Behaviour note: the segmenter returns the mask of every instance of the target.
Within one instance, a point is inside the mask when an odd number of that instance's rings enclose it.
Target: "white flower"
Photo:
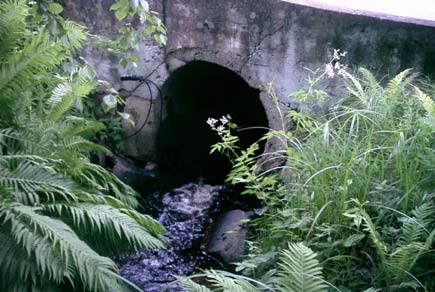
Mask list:
[[[207,124],[211,125],[209,126],[213,128],[214,128],[216,123],[219,121],[213,118],[208,118],[207,120]]]
[[[340,58],[340,49],[334,49],[333,52],[333,59],[335,60],[339,60]]]
[[[332,64],[330,63],[329,63],[325,65],[325,69],[324,73],[326,74],[328,78],[333,78],[335,74],[334,72],[334,68]]]
[[[334,49],[333,54],[333,60],[339,60],[342,58],[340,57],[344,57],[348,54],[347,53],[346,51],[341,51],[341,49]]]
[[[220,121],[222,125],[224,125],[228,123],[229,122],[227,118],[227,117],[224,116],[220,118]]]

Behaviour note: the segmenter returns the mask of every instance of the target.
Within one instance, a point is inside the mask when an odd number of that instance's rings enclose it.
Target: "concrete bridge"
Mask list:
[[[425,74],[435,74],[435,28],[429,23],[406,23],[406,19],[385,19],[382,15],[368,16],[319,9],[291,3],[300,1],[254,0],[151,0],[151,9],[159,12],[168,30],[168,41],[166,47],[159,47],[151,40],[140,45],[137,52],[141,59],[138,68],[125,71],[118,64],[118,60],[99,49],[88,49],[83,52],[89,61],[95,65],[102,79],[111,80],[119,88],[128,88],[134,85],[119,82],[120,74],[133,74],[146,75],[163,88],[163,111],[154,103],[150,121],[139,134],[127,140],[127,155],[142,160],[156,160],[155,143],[161,120],[160,112],[166,113],[166,117],[174,120],[162,126],[176,137],[165,144],[174,144],[166,150],[191,146],[183,144],[183,136],[194,139],[188,132],[203,133],[206,117],[219,115],[227,111],[237,117],[243,126],[259,126],[279,127],[280,123],[274,104],[270,96],[260,89],[262,85],[272,82],[277,96],[283,104],[291,103],[291,93],[304,86],[308,68],[315,69],[331,60],[333,48],[348,52],[344,62],[351,67],[362,66],[375,70],[381,75],[393,74],[410,67]],[[68,0],[66,6],[67,16],[88,26],[93,33],[110,36],[115,34],[119,25],[109,10],[112,0],[94,0],[91,5],[88,0]],[[145,113],[150,106],[149,101],[139,98],[129,98],[126,108],[136,114],[137,126],[143,121]],[[327,91],[333,92],[337,90],[337,82],[332,79],[323,85]],[[194,147],[194,151],[186,155],[185,160],[205,151]],[[137,130],[125,125],[127,134]],[[208,144],[213,140],[204,136]],[[181,120],[190,120],[180,126]],[[197,127],[191,125],[204,123]],[[218,106],[220,97],[222,105]]]

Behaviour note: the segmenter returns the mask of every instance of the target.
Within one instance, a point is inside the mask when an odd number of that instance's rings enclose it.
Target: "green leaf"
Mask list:
[[[136,124],[133,119],[132,119],[130,114],[125,112],[118,112],[118,115],[122,116],[120,117],[122,118],[128,122],[133,128]]]
[[[122,58],[120,61],[120,65],[125,68],[125,66],[126,68],[128,64],[128,60],[126,58]]]
[[[354,234],[350,236],[343,242],[343,244],[345,247],[349,247],[354,245],[364,238],[366,236],[363,234]]]
[[[326,292],[328,287],[323,279],[322,268],[316,258],[317,255],[309,248],[300,243],[289,243],[288,249],[281,252],[280,260],[279,264],[280,270],[276,279],[277,284],[281,291],[292,292]]]
[[[159,45],[163,45],[162,46],[166,44],[167,38],[165,35],[161,34],[157,34],[155,35],[154,36],[154,37],[156,41]]]
[[[97,76],[97,72],[96,74],[95,68],[90,65],[85,65],[82,69],[81,71],[86,78],[88,78],[88,80],[92,80],[96,78]]]
[[[124,0],[121,0],[113,4],[110,8],[111,11],[116,10],[118,10],[126,6],[128,6],[128,1]]]
[[[62,13],[63,9],[62,5],[61,5],[57,3],[50,3],[48,7],[48,10],[52,13],[57,15],[61,13]]]
[[[118,112],[118,116],[119,115],[124,119],[130,119],[131,115],[129,113],[125,112]]]
[[[143,29],[145,30],[143,30],[146,35],[150,35],[156,31],[156,27],[154,26],[149,26],[145,28]]]
[[[128,9],[120,9],[116,11],[115,14],[115,15],[118,20],[122,20],[126,17],[128,13]]]
[[[115,15],[118,20],[123,20],[128,14],[130,7],[130,5],[129,0],[119,0],[121,1],[117,2],[111,6],[110,10],[116,10]]]
[[[147,1],[145,0],[139,0],[140,4],[147,13],[149,10],[149,5]]]
[[[134,9],[138,9],[137,8],[139,5],[139,0],[130,0],[131,4]]]
[[[108,94],[103,97],[102,107],[103,107],[104,112],[107,112],[112,109],[116,107],[117,105],[117,100],[115,96],[111,94]]]

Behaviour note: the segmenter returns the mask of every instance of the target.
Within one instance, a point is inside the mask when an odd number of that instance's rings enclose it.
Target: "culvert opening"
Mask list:
[[[202,61],[192,61],[172,73],[162,88],[167,104],[167,110],[166,115],[159,128],[157,143],[157,154],[161,171],[167,175],[177,178],[177,185],[201,177],[208,183],[217,184],[222,183],[231,168],[228,158],[219,154],[209,155],[211,145],[219,141],[219,136],[210,127],[207,123],[208,118],[219,118],[229,114],[233,122],[241,128],[252,128],[236,132],[240,139],[238,146],[243,149],[259,139],[265,133],[264,129],[251,129],[257,127],[268,127],[267,117],[261,101],[259,97],[260,91],[249,86],[245,80],[234,72],[222,66],[213,63]],[[264,150],[260,148],[259,153]]]

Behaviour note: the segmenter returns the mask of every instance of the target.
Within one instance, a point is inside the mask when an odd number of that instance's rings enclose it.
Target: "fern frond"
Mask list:
[[[260,290],[239,276],[228,272],[222,271],[209,270],[204,273],[204,275],[212,287],[216,287],[224,291],[243,292],[259,292]]]
[[[86,153],[92,151],[107,152],[108,150],[103,146],[92,142],[79,136],[74,136],[70,137],[66,137],[61,139],[54,145],[54,149],[57,150],[67,150],[76,152],[80,153]]]
[[[66,83],[61,83],[56,86],[53,90],[51,96],[47,101],[47,103],[53,107],[60,103],[62,101],[63,97],[72,93],[72,85],[68,82],[64,82]]]
[[[61,117],[72,107],[77,99],[81,99],[89,95],[95,88],[95,83],[84,79],[79,77],[76,82],[70,82],[59,84],[53,91],[52,95],[48,101],[51,106],[51,108],[48,114],[47,119],[49,121],[57,121]]]
[[[421,102],[423,107],[428,115],[432,115],[435,114],[435,103],[433,99],[428,95],[426,94],[417,87],[414,87],[415,92],[414,96]]]
[[[82,46],[83,42],[87,39],[87,34],[85,31],[85,27],[75,22],[67,20],[66,19],[63,23],[64,29],[66,33],[65,37],[66,37],[70,46],[73,51],[75,51],[79,50]]]
[[[15,167],[10,160],[3,160],[0,164],[0,186],[9,190],[13,190],[12,194],[16,193],[15,199],[20,202],[28,204],[39,202],[41,197],[45,197],[45,200],[54,200],[59,197],[67,201],[75,201],[75,195],[72,190],[76,185],[74,182],[59,174],[50,167],[46,165],[35,163],[31,160],[26,160],[20,161]],[[22,194],[26,194],[23,199]]]
[[[405,69],[405,70],[396,75],[394,78],[390,80],[385,90],[385,96],[388,100],[392,101],[396,101],[399,97],[404,91],[406,87],[410,85],[411,82],[415,79],[416,75],[411,73],[412,69]]]
[[[8,54],[6,58],[0,63],[0,104],[5,107],[11,107],[10,103],[13,103],[14,99],[18,93],[24,92],[31,88],[36,79],[35,78],[38,74],[42,75],[47,71],[52,70],[64,60],[68,56],[62,52],[64,51],[62,44],[53,44],[46,32],[40,30],[34,35],[29,43],[25,44],[22,50],[13,54]],[[3,114],[13,114],[9,112]]]
[[[213,291],[208,288],[195,282],[189,278],[181,277],[177,277],[177,282],[179,282],[183,288],[190,292],[211,292]]]
[[[346,78],[347,84],[346,88],[353,96],[357,98],[359,102],[364,106],[362,107],[367,107],[369,100],[364,90],[363,85],[360,80],[359,80],[354,76],[351,74],[344,71],[343,73],[345,78]]]
[[[87,120],[79,117],[71,116],[66,116],[66,122],[69,128],[65,131],[63,133],[65,137],[71,137],[75,136],[86,137],[84,138],[90,137],[100,131],[105,129],[107,127],[103,123],[95,121]]]
[[[203,277],[207,282],[207,287],[194,282],[191,278],[183,277],[177,277],[177,281],[181,283],[182,287],[188,291],[193,292],[208,292],[212,291],[227,292],[260,292],[261,290],[249,282],[252,281],[257,284],[259,284],[271,290],[270,288],[263,284],[257,281],[238,275],[230,273],[225,271],[215,270],[208,270],[200,274],[195,275],[192,277]]]
[[[358,71],[362,76],[362,77],[366,84],[369,89],[381,89],[381,86],[378,81],[374,74],[369,70],[361,67],[361,68],[358,69]]]
[[[2,154],[17,154],[17,152],[19,152],[24,148],[31,148],[29,147],[31,143],[31,142],[27,140],[22,138],[20,134],[15,130],[10,128],[5,128],[7,129],[0,129],[0,149],[2,150]]]
[[[2,247],[0,250],[0,264],[2,268],[0,270],[0,291],[9,291],[9,289],[21,292],[28,290],[29,284],[37,285],[38,281],[38,269],[36,263],[31,259],[23,248],[17,246],[16,243],[11,235],[9,230],[7,230],[4,220],[5,220],[3,210],[0,214],[0,220],[1,224],[0,231],[0,246]],[[14,287],[14,283],[20,283],[19,287]],[[18,277],[19,281],[16,281]]]
[[[25,19],[28,14],[28,8],[25,1],[5,1],[5,3],[0,6],[0,63],[2,62],[1,59],[9,52],[16,47],[19,42],[23,36],[26,32],[26,26]]]
[[[71,162],[66,165],[70,168],[61,167],[75,180],[80,182],[85,186],[98,190],[116,198],[123,202],[127,206],[134,208],[138,206],[137,198],[139,194],[133,190],[130,186],[126,185],[115,176],[102,167],[91,163],[88,160],[82,159],[79,161]]]
[[[71,279],[74,277],[69,271],[67,264],[64,260],[65,258],[60,255],[58,250],[52,248],[53,243],[47,230],[38,230],[31,223],[34,218],[29,217],[34,214],[30,207],[15,203],[11,203],[0,211],[0,217],[3,225],[6,224],[10,226],[10,234],[5,236],[12,239],[7,246],[12,254],[20,253],[20,248],[25,255],[28,261],[34,261],[34,263],[28,264],[20,269],[20,267],[16,267],[13,261],[16,259],[5,257],[2,262],[7,266],[6,272],[15,271],[19,271],[21,281],[32,281],[35,286],[38,283],[35,277],[39,271],[43,277],[48,278],[59,284],[64,278]],[[27,279],[32,276],[34,279]]]
[[[376,227],[368,213],[363,209],[360,209],[359,211],[361,215],[361,219],[364,221],[365,231],[369,232],[371,238],[373,243],[374,244],[382,262],[381,263],[382,265],[386,265],[387,259],[386,260],[387,254],[387,248],[383,242],[381,237],[379,233],[376,228]]]
[[[42,207],[48,213],[61,217],[65,220],[70,218],[75,229],[84,231],[83,234],[91,233],[93,237],[102,239],[101,245],[98,241],[96,246],[101,246],[105,252],[111,249],[113,254],[118,244],[121,248],[120,242],[124,242],[126,246],[151,249],[164,247],[163,242],[158,239],[165,231],[160,227],[157,231],[155,226],[160,226],[157,222],[150,218],[140,214],[135,214],[139,217],[143,216],[142,220],[138,220],[134,217],[126,214],[121,210],[115,208],[109,205],[97,205],[86,203],[80,203],[75,205],[65,204],[47,204]],[[124,247],[123,250],[129,250]]]
[[[157,221],[148,215],[139,213],[133,209],[129,208],[120,208],[120,211],[125,214],[126,214],[132,218],[139,224],[144,228],[151,234],[156,237],[159,238],[166,232],[165,228]],[[112,205],[111,200],[113,200],[113,198],[108,199],[108,204]]]
[[[103,126],[99,123],[86,122],[82,119],[64,116],[76,100],[85,97],[95,88],[96,81],[90,71],[74,71],[69,78],[55,78],[62,63],[73,55],[86,37],[83,26],[59,19],[65,30],[65,37],[60,40],[53,39],[41,22],[26,16],[31,10],[24,0],[0,0],[0,53],[0,78],[0,168],[0,291],[34,292],[85,291],[130,291],[126,285],[135,286],[118,275],[116,266],[112,260],[97,253],[101,246],[106,251],[127,252],[141,247],[150,248],[163,247],[162,235],[165,230],[158,222],[148,216],[140,214],[131,208],[137,206],[137,193],[103,168],[92,164],[87,157],[91,149],[103,151],[107,149],[84,139]]]
[[[60,220],[41,215],[38,212],[39,208],[24,206],[25,205],[13,204],[5,216],[7,222],[11,224],[11,232],[15,239],[18,245],[23,247],[28,253],[34,256],[39,270],[44,275],[46,274],[55,282],[67,280],[73,282],[80,281],[87,290],[94,291],[106,291],[110,289],[119,289],[116,291],[128,291],[126,287],[117,279],[112,276],[116,271],[116,266],[110,259],[100,256],[79,238],[71,228]]]
[[[406,220],[401,229],[401,235],[398,241],[399,246],[406,246],[413,243],[417,242],[421,242],[423,234],[427,233],[427,229],[431,223],[434,219],[433,216],[435,213],[435,208],[433,204],[429,202],[427,202],[413,209],[412,212],[413,218]]]
[[[301,243],[289,243],[288,250],[282,251],[280,258],[280,264],[279,262],[280,270],[278,276],[275,280],[276,284],[280,291],[297,292],[307,292],[311,291],[315,292],[322,291],[327,291],[327,287],[326,283],[323,279],[322,270],[316,257],[317,256],[312,250]]]
[[[408,274],[412,269],[422,253],[430,248],[426,243],[430,236],[428,229],[434,220],[433,215],[435,212],[435,208],[431,202],[426,202],[412,210],[413,217],[407,219],[401,228],[401,233],[397,242],[397,246],[391,254],[388,263],[389,269],[392,276],[398,283],[404,281]]]
[[[403,280],[407,276],[406,272],[412,269],[416,261],[420,256],[422,251],[426,250],[425,245],[421,243],[415,242],[416,243],[411,243],[405,246],[401,246],[396,249],[390,256],[388,263],[389,269],[392,276],[399,282]]]

